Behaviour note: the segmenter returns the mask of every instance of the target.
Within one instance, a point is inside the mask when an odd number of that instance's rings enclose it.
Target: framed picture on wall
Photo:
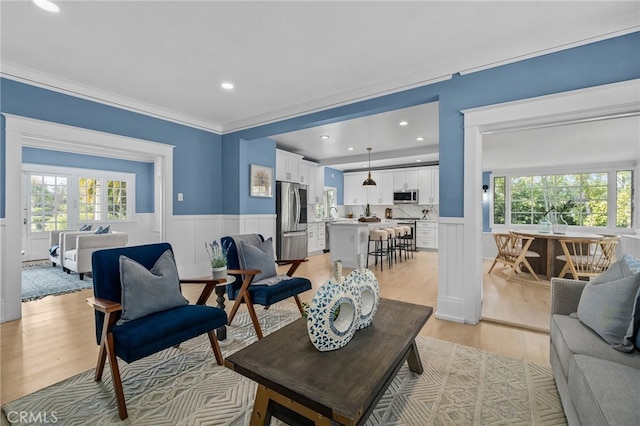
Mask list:
[[[255,197],[273,197],[273,168],[254,164],[250,164],[250,196]]]

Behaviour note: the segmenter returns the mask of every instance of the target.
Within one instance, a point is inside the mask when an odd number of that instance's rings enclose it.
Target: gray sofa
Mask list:
[[[592,330],[570,314],[577,312],[580,298],[587,282],[554,278],[551,282],[550,360],[555,380],[569,425],[640,425],[640,353],[637,348],[632,352],[627,353],[616,350]]]

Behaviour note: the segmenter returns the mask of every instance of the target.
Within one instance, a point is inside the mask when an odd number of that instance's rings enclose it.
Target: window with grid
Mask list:
[[[30,191],[29,214],[30,220],[29,220],[31,232],[46,232],[54,230],[66,229],[68,216],[67,202],[68,188],[68,177],[42,174],[29,174]]]
[[[81,222],[92,221],[98,221],[103,219],[102,214],[102,188],[100,179],[81,177],[78,182],[79,196],[78,209],[79,207],[79,219]]]
[[[504,224],[533,225],[537,224],[550,214],[560,214],[569,225],[591,227],[606,227],[631,228],[633,213],[633,173],[630,169],[598,172],[546,175],[512,176],[494,176],[493,224]]]
[[[107,180],[107,220],[127,220],[127,182],[118,180]]]

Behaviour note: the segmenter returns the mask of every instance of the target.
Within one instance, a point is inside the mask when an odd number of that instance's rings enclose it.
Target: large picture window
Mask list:
[[[493,223],[497,225],[536,225],[550,214],[560,214],[569,225],[591,227],[631,228],[633,213],[633,173],[630,169],[581,173],[572,173],[566,174],[493,176]]]
[[[91,171],[50,166],[48,172],[36,171],[25,171],[28,177],[29,211],[28,217],[29,229],[33,233],[72,228],[79,225],[99,222],[103,224],[131,220],[130,215],[133,211],[135,180],[134,174],[100,171]],[[27,167],[38,169],[47,168],[43,166],[32,165]]]

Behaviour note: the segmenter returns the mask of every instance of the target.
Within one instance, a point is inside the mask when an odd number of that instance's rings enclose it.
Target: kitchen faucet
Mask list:
[[[329,210],[329,217],[332,218],[337,218],[338,214],[338,211],[336,206],[331,206]],[[334,217],[331,213],[334,208],[335,212],[335,216]]]

